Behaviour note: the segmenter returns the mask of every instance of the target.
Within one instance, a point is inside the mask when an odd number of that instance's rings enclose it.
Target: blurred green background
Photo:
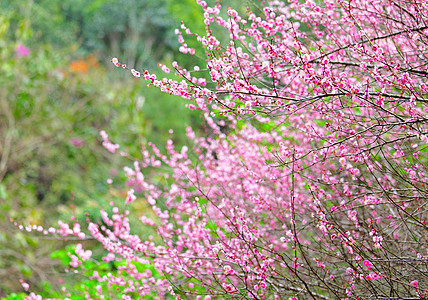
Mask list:
[[[194,39],[188,42],[189,46],[196,48],[200,55],[191,56],[178,53],[179,44],[173,30],[180,27],[181,19],[194,32],[203,35],[205,30],[201,8],[192,0],[0,0],[0,252],[0,296],[9,299],[21,299],[25,294],[19,280],[22,279],[30,284],[32,290],[48,297],[58,296],[61,290],[58,279],[70,281],[70,286],[82,286],[80,276],[63,273],[72,242],[41,238],[34,234],[19,231],[9,220],[14,219],[19,223],[41,225],[46,228],[57,225],[58,218],[68,222],[73,214],[84,220],[86,212],[97,217],[100,207],[106,207],[111,200],[123,204],[126,194],[125,178],[121,171],[123,166],[130,165],[131,161],[112,154],[103,148],[99,130],[105,130],[113,142],[120,144],[122,149],[138,159],[141,147],[150,141],[162,147],[170,136],[178,146],[186,143],[185,128],[190,125],[197,131],[203,132],[202,120],[199,114],[185,108],[185,101],[148,87],[144,81],[133,78],[129,72],[114,67],[110,62],[111,57],[118,57],[121,62],[138,69],[144,68],[163,76],[156,64],[160,63],[170,66],[173,59],[188,68],[205,61],[204,54]],[[238,5],[244,10],[246,2],[235,0],[222,5]],[[102,270],[111,271],[117,267],[110,264]],[[133,209],[143,211],[147,207],[142,204]],[[106,183],[107,177],[114,180],[113,186]],[[213,6],[215,1],[206,1]],[[168,132],[173,128],[174,134]]]

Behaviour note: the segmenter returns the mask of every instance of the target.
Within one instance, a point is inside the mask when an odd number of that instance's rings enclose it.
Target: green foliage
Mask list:
[[[26,0],[0,1],[0,8],[12,16],[12,24],[13,28],[19,28],[19,24],[23,19],[29,24],[31,18],[31,27],[35,34],[28,37],[30,44],[34,45],[42,43],[51,45],[59,49],[78,47],[73,50],[79,56],[96,52],[101,59],[106,60],[111,56],[117,56],[127,60],[128,65],[143,65],[147,68],[154,70],[158,62],[165,56],[171,57],[178,44],[173,32],[177,25],[167,8],[166,0],[100,0],[89,2],[82,0],[43,0],[32,2]]]
[[[23,293],[15,294],[17,293],[12,293],[7,296],[2,298],[4,300],[24,300],[26,296],[28,296],[27,294]]]

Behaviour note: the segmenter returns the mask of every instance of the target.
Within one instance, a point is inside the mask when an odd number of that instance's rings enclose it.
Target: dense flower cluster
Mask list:
[[[183,25],[181,29],[198,40],[206,51],[206,65],[187,70],[174,63],[173,67],[183,80],[160,79],[146,71],[131,70],[132,74],[167,92],[191,101],[190,108],[201,110],[213,134],[208,137],[196,137],[190,127],[187,133],[192,146],[176,150],[171,140],[167,144],[167,153],[163,154],[153,144],[142,152],[144,158],[125,170],[131,188],[125,202],[146,200],[157,217],[141,216],[141,223],[154,228],[161,240],[144,240],[132,234],[127,215],[114,208],[111,215],[102,212],[103,224],[89,223],[89,231],[110,253],[105,259],[123,258],[128,264],[115,275],[104,277],[92,276],[101,283],[123,288],[124,299],[134,299],[156,292],[160,299],[172,294],[175,298],[294,299],[340,299],[422,297],[427,294],[428,236],[427,188],[428,98],[428,4],[422,0],[342,0],[271,2],[254,12],[248,9],[244,17],[230,7],[224,19],[220,3],[213,7],[197,0],[203,9],[207,31],[206,36],[195,35]],[[210,30],[210,24],[223,26],[230,34],[230,42],[223,46]],[[155,168],[168,185],[153,181],[144,171]],[[156,276],[148,268],[143,272],[137,271],[131,262],[153,266],[161,276]],[[184,52],[194,53],[187,46],[181,32],[177,31]],[[117,149],[102,132],[104,143],[112,153]],[[90,254],[79,248],[80,258],[85,259]],[[171,69],[159,65],[167,74]],[[127,69],[114,58],[112,62]]]

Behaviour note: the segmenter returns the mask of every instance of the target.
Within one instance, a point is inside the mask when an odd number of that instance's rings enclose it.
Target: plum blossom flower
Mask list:
[[[134,189],[132,189],[127,192],[126,204],[128,204],[136,200],[136,196],[134,194]]]
[[[111,59],[111,61],[116,67],[120,67],[121,65],[121,64],[116,57],[115,57]]]
[[[29,287],[29,284],[21,279],[20,278],[20,282],[25,291],[28,291]]]
[[[119,149],[119,145],[118,144],[114,144],[109,141],[107,133],[103,130],[99,132],[104,141],[102,143],[105,148],[109,151],[113,153],[114,153]]]
[[[80,148],[80,147],[84,146],[85,143],[83,139],[76,137],[70,139],[70,144],[76,148]]]
[[[137,77],[137,78],[141,76],[141,73],[138,71],[134,69],[131,69],[131,72],[133,76]]]
[[[30,53],[30,49],[26,47],[22,44],[19,44],[16,49],[15,52],[16,52],[16,56],[19,57],[25,57],[29,55]]]
[[[368,267],[369,270],[372,269],[372,263],[370,261],[366,260],[365,259],[363,263],[364,265],[364,266]]]

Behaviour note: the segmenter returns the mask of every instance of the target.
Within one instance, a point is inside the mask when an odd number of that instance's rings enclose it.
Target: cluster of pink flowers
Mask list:
[[[178,299],[193,297],[200,299],[231,297],[251,299],[296,299],[303,294],[311,298],[331,298],[388,297],[392,293],[399,298],[422,293],[421,286],[428,286],[420,256],[427,256],[427,189],[428,98],[427,89],[428,17],[426,4],[418,0],[406,1],[326,0],[319,2],[271,1],[258,12],[247,11],[244,17],[231,8],[227,10],[228,19],[221,18],[221,5],[211,7],[198,0],[203,9],[207,31],[205,36],[196,36],[207,57],[206,66],[196,66],[192,72],[174,63],[173,67],[182,80],[178,81],[131,69],[131,73],[163,91],[192,101],[188,108],[202,110],[211,135],[200,138],[188,127],[189,145],[177,150],[172,141],[168,141],[165,154],[152,144],[142,150],[142,159],[125,169],[130,189],[124,202],[147,201],[152,213],[140,217],[142,224],[156,231],[158,237],[145,240],[132,233],[127,211],[122,213],[115,206],[110,214],[102,210],[102,223],[89,222],[89,232],[108,252],[103,260],[122,259],[127,265],[111,276],[92,276],[100,283],[121,288],[125,297],[143,297],[155,292],[161,298],[171,295]],[[211,24],[222,26],[230,35],[231,41],[223,46],[210,29]],[[153,266],[157,273],[136,271],[132,262]],[[114,152],[120,147],[110,142],[106,133],[102,132],[103,143],[109,151]],[[80,231],[63,226],[57,231],[64,235],[79,235]],[[183,52],[190,52],[182,35],[177,31]],[[112,62],[118,67],[126,67],[113,57]],[[207,78],[193,75],[203,69]],[[155,181],[146,171],[157,173]],[[168,74],[169,68],[159,65]],[[192,35],[184,25],[181,29]]]
[[[19,44],[16,48],[15,53],[16,51],[16,56],[19,57],[27,57],[30,53],[30,49],[22,44]]]
[[[119,149],[119,146],[120,145],[111,143],[109,139],[108,140],[108,136],[105,131],[101,131],[100,134],[103,139],[103,146],[111,152],[114,153]]]

